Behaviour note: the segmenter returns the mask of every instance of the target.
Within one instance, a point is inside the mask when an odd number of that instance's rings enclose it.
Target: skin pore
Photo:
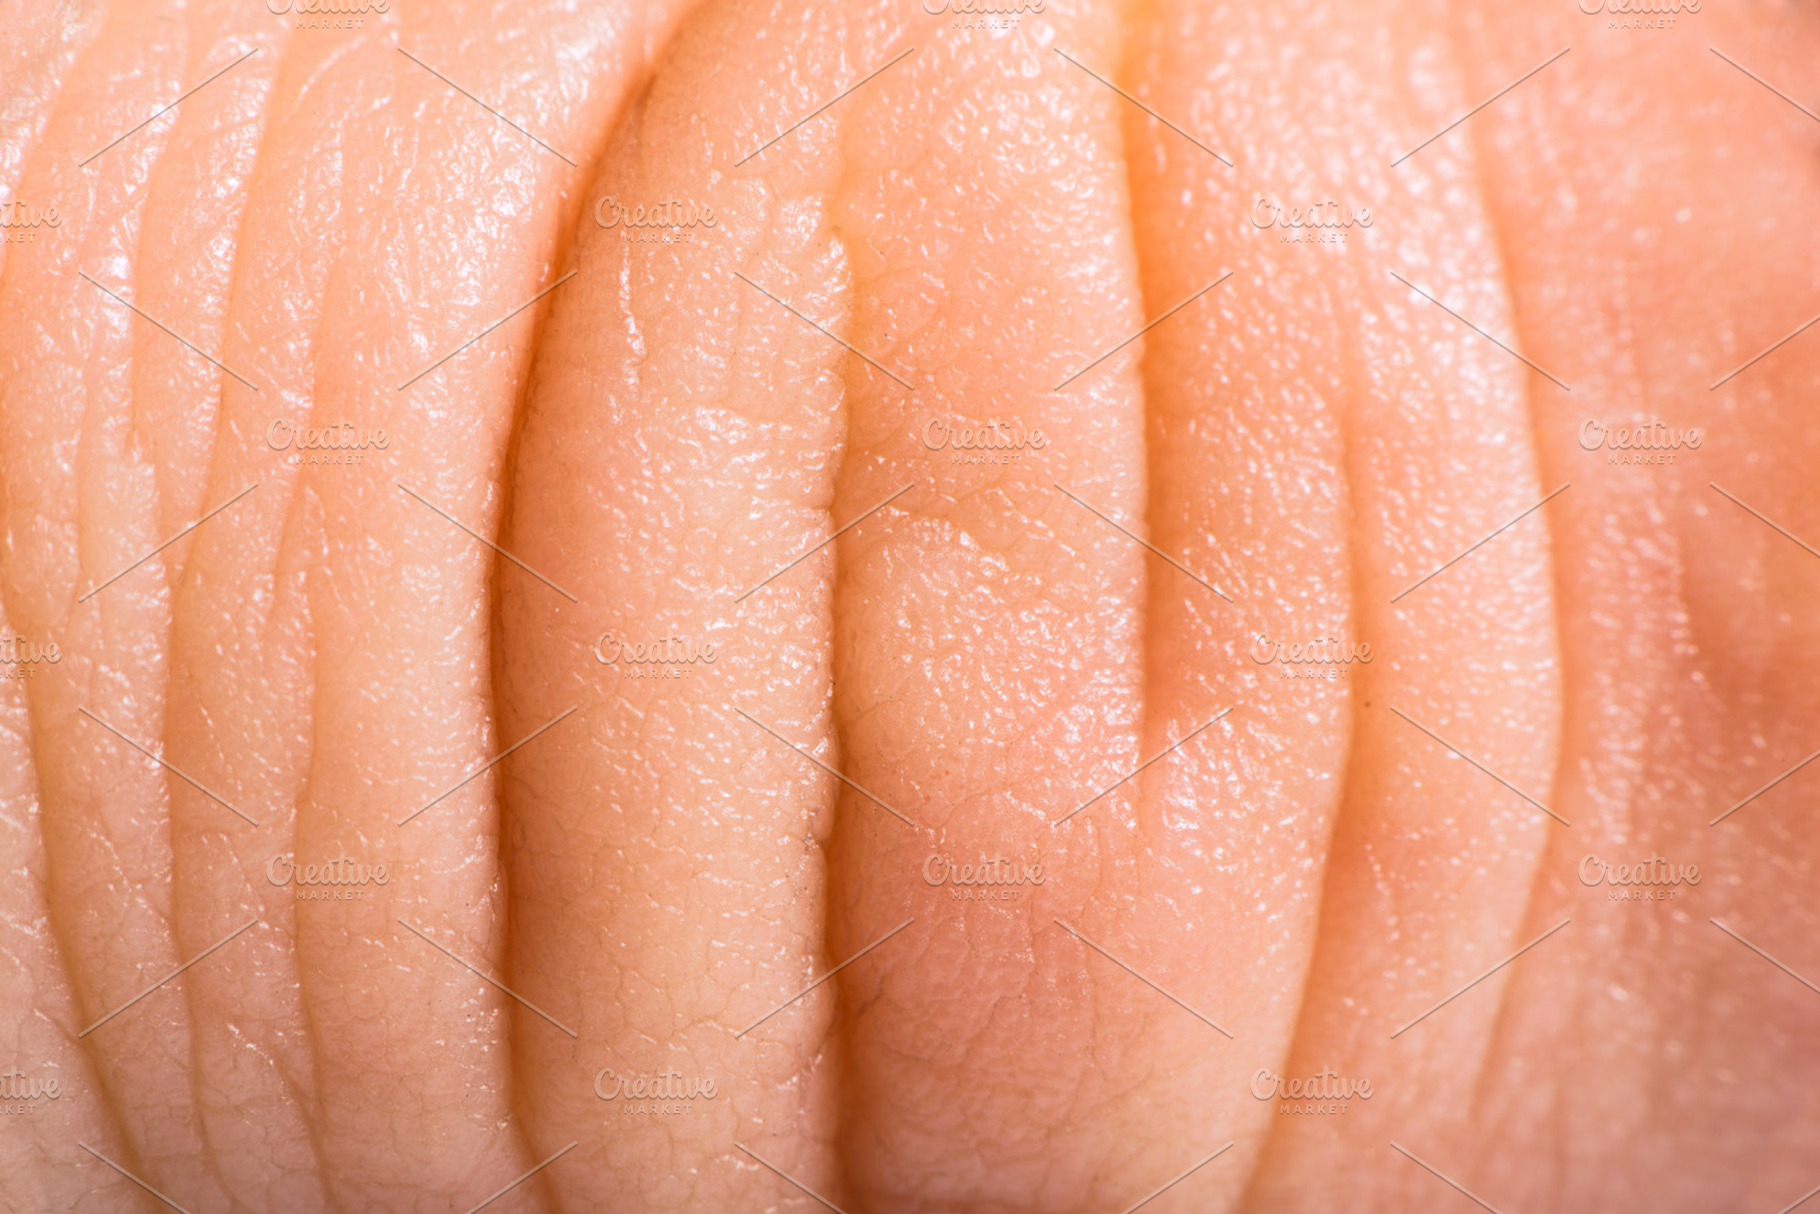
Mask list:
[[[1779,1211],[1819,1184],[1820,1052],[1809,724],[1820,708],[1818,331],[1820,136],[1810,79],[1820,31],[1812,6],[1369,3],[667,3],[248,6],[23,5],[0,33],[0,856],[0,1176],[7,1210],[192,1210],[553,1210],[1032,1214],[1367,1210],[1500,1210]],[[223,68],[166,116],[109,143]]]

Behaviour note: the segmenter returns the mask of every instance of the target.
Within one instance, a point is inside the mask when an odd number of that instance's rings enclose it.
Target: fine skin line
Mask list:
[[[1571,918],[1563,920],[1454,992],[1391,1034],[1393,1040],[1520,957],[1566,927],[1571,922]]]

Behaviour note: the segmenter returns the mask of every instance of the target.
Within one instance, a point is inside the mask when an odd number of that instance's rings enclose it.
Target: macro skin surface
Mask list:
[[[1820,252],[1820,23],[1811,6],[1366,3],[637,3],[267,6],[8,5],[0,34],[0,659],[0,1193],[15,1210],[386,1211],[848,1211],[852,1214],[1092,1214],[1096,1211],[1784,1210],[1820,1184],[1820,1007],[1811,757],[1820,692],[1819,432]]]

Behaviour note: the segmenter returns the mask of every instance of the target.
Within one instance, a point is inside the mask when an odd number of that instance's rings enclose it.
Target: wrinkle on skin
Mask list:
[[[819,1192],[856,1213],[1120,1210],[1225,1144],[1147,1210],[1407,1210],[1459,1199],[1392,1140],[1504,1210],[1778,1209],[1807,1191],[1819,1107],[1811,993],[1708,919],[1811,977],[1815,833],[1800,813],[1806,769],[1708,825],[1813,750],[1816,566],[1779,528],[1818,543],[1815,330],[1713,386],[1813,313],[1820,126],[1707,48],[1715,47],[1802,100],[1820,33],[1808,8],[1762,1],[1650,28],[1556,4],[1061,4],[990,19],[910,4],[393,5],[342,31],[219,0],[160,9],[120,3],[22,9],[0,34],[0,191],[64,221],[0,251],[0,617],[63,658],[0,689],[0,968],[0,1067],[68,1078],[66,1093],[0,1134],[7,1209],[151,1207],[80,1140],[196,1210],[464,1209],[574,1142],[574,1149],[489,1209],[812,1210]],[[385,860],[393,875],[351,903],[305,900],[265,876],[275,854]],[[700,243],[634,242],[592,221],[600,195],[714,204]],[[1329,1070],[1375,1085],[1342,1116],[1287,1117],[1250,1082]],[[1584,857],[1698,863],[1703,881],[1643,903],[1580,879]],[[646,679],[594,652],[606,632],[721,646],[686,679]],[[1375,214],[1341,246],[1285,242],[1254,205],[1321,199]],[[717,1085],[683,1112],[628,1116],[593,1085],[670,1069]],[[273,420],[388,433],[357,462],[299,463],[266,442]],[[1375,648],[1341,677],[1302,680],[1252,654],[1258,637]],[[1587,421],[1703,434],[1660,461],[1582,442]],[[261,924],[89,1037],[79,1030],[256,914]],[[1404,1035],[1393,1029],[1566,916],[1572,926]],[[250,45],[261,53],[84,168],[78,161]],[[91,599],[86,589],[255,481],[259,489]],[[578,277],[406,389],[400,383],[573,268]],[[1409,596],[1406,587],[1563,482],[1573,488]],[[1566,392],[1390,277],[1395,270],[1573,387]],[[257,384],[257,392],[81,280],[87,272]],[[1233,712],[1058,828],[1050,823],[1230,705]],[[402,45],[578,162],[569,166],[398,52]],[[1573,51],[1399,165],[1425,137],[1566,45]],[[925,442],[932,422],[1045,441],[994,449]],[[256,828],[81,714],[86,708],[260,821]],[[572,705],[574,713],[401,828],[400,819]],[[739,159],[908,46],[909,56],[741,166]],[[1063,380],[1228,269],[1233,276],[1072,383]],[[400,918],[576,1031],[576,1038],[413,935]],[[904,930],[756,1027],[755,1019],[908,919]],[[1002,889],[961,874],[992,856],[1027,878]],[[833,540],[760,594],[734,600],[798,551]],[[1061,50],[1169,118],[1175,131],[1055,53]],[[1449,747],[1567,818],[1562,826]]]
[[[23,174],[24,191],[65,200],[59,238],[8,264],[4,295],[8,609],[28,636],[56,639],[67,656],[56,677],[28,685],[49,855],[50,907],[84,1026],[257,914],[263,924],[84,1041],[126,1134],[116,1161],[194,1209],[418,1208],[490,1191],[531,1162],[513,1136],[502,1053],[470,1026],[501,1015],[502,998],[392,925],[391,907],[302,904],[263,878],[272,855],[380,854],[402,878],[383,893],[471,958],[497,966],[499,900],[486,805],[445,806],[456,827],[397,834],[397,803],[428,797],[491,753],[483,549],[387,483],[402,478],[493,528],[462,492],[496,479],[528,345],[529,318],[441,370],[401,410],[398,379],[520,302],[546,273],[579,176],[393,50],[400,41],[490,95],[530,97],[548,139],[579,149],[594,146],[678,9],[548,14],[504,66],[492,47],[493,17],[450,9],[428,24],[395,13],[358,31],[299,34],[258,8],[203,6],[182,16],[120,4],[79,58]],[[273,418],[322,427],[352,421],[394,436],[387,466],[300,466],[265,442]],[[214,66],[227,43],[262,51],[84,169],[75,163]],[[76,597],[203,511],[257,482],[259,491],[84,604]],[[99,729],[76,710],[88,708],[260,822],[257,829]],[[255,392],[81,281],[84,269],[261,387]],[[465,679],[438,724],[414,723],[406,701]],[[458,586],[430,624],[422,588]],[[398,581],[396,554],[417,552],[418,584]],[[535,1185],[502,1200],[504,1209],[534,1201]],[[369,305],[432,301],[394,316]],[[447,584],[444,563],[466,565],[465,581]],[[408,905],[413,883],[435,918]]]

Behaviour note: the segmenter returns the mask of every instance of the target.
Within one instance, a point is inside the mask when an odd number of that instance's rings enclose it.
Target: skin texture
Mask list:
[[[1813,823],[1802,813],[1815,741],[1820,329],[1758,356],[1817,310],[1820,125],[1715,50],[1811,108],[1820,30],[1810,7],[1759,1],[1654,19],[1553,4],[1076,2],[993,16],[884,3],[405,5],[343,17],[126,1],[0,13],[0,198],[60,213],[0,242],[0,631],[57,658],[0,666],[0,1064],[60,1094],[3,1102],[0,1185],[8,1211],[156,1209],[148,1185],[192,1211],[441,1210],[493,1210],[966,1212],[1449,1210],[1554,1211],[1783,1209],[1820,1181]],[[1257,1077],[1365,1079],[1371,1095],[1274,1100]],[[1702,879],[1665,888],[1588,883],[1653,855]],[[1640,453],[1604,441],[1655,422],[1701,441]],[[305,427],[347,426],[358,451],[304,450]],[[380,883],[287,882],[337,858]],[[258,52],[115,146],[107,143],[253,48]],[[1573,49],[1430,143],[1422,142],[1565,47]],[[1289,227],[1311,205],[1350,227]]]

